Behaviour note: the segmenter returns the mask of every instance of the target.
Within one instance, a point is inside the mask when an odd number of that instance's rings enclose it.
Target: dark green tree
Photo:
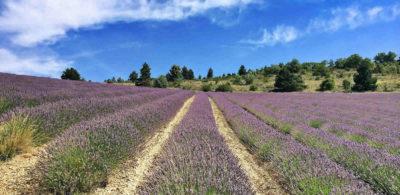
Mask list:
[[[177,65],[173,65],[169,71],[166,76],[167,80],[171,82],[175,82],[179,81],[183,78],[182,75],[181,68]]]
[[[244,65],[241,65],[238,71],[238,75],[243,76],[247,74],[247,71]]]
[[[354,76],[354,81],[355,83],[353,87],[352,88],[353,91],[359,91],[359,92],[372,90],[372,91],[376,90],[377,86],[377,79],[372,77],[372,69],[373,65],[371,61],[372,60],[366,59],[363,60],[360,65],[357,69],[357,73]]]
[[[214,69],[210,68],[209,67],[207,75],[207,79],[209,79],[213,78],[213,70]]]
[[[328,67],[323,63],[318,63],[314,65],[313,64],[312,71],[313,76],[329,77],[328,76],[330,75],[330,71]]]
[[[142,66],[142,67],[140,71],[140,76],[136,83],[136,85],[141,86],[151,86],[151,69],[149,65],[145,62]]]
[[[137,81],[138,77],[138,75],[136,71],[132,71],[129,76],[128,80],[133,83],[135,83]]]
[[[302,67],[299,61],[300,60],[294,59],[293,60],[287,63],[286,65],[288,68],[290,72],[295,73],[300,73],[302,69]]]
[[[391,63],[396,61],[396,57],[397,57],[396,53],[390,51],[390,52],[387,53],[387,54],[383,52],[379,53],[374,57],[374,61],[377,63]]]
[[[195,76],[194,77],[194,73],[192,69],[189,69],[188,73],[187,77],[188,75],[187,79],[189,80],[193,80]]]
[[[82,79],[79,73],[76,69],[72,68],[68,68],[64,70],[61,76],[61,79],[68,80],[82,80]]]
[[[352,55],[346,59],[343,65],[345,69],[351,69],[358,68],[361,64],[363,60],[363,59],[360,55],[356,54],[354,54]]]
[[[286,92],[301,91],[306,88],[306,87],[302,78],[299,74],[292,72],[291,72],[289,68],[285,66],[281,69],[276,77],[274,86],[275,88],[274,90],[278,92]]]
[[[188,80],[189,80],[189,69],[185,66],[183,66],[182,69],[182,73],[183,79]]]

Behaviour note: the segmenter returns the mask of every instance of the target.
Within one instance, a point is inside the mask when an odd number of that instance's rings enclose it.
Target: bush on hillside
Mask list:
[[[212,84],[208,83],[206,83],[202,85],[202,91],[207,92],[212,91],[212,86],[213,88]]]
[[[305,85],[303,80],[300,75],[294,72],[292,72],[287,68],[285,67],[281,69],[276,77],[274,87],[275,87],[274,91],[281,92],[286,92],[301,91],[306,88],[306,85]]]
[[[218,87],[214,90],[217,92],[232,92],[233,90],[233,89],[230,83],[228,83],[230,82],[226,83],[216,86]]]
[[[328,78],[326,79],[321,83],[319,89],[317,90],[322,91],[329,91],[334,89],[335,85],[334,79],[332,78]]]
[[[165,76],[161,76],[155,80],[153,84],[153,87],[160,88],[167,88],[168,86],[168,82],[166,77]]]
[[[345,92],[350,92],[351,90],[351,85],[350,81],[346,80],[343,80],[342,85]]]

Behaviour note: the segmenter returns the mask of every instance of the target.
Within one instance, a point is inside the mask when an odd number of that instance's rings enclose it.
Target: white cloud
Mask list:
[[[260,39],[254,40],[250,40],[242,41],[242,42],[250,44],[255,45],[258,47],[269,46],[273,46],[280,43],[288,43],[293,41],[297,39],[300,35],[299,31],[295,28],[291,26],[280,25],[271,31],[266,30],[268,29],[263,29],[262,37]]]
[[[376,6],[368,8],[360,8],[359,6],[355,6],[344,8],[339,8],[335,9],[330,12],[330,16],[326,18],[317,18],[312,20],[309,25],[307,31],[310,32],[320,31],[325,32],[333,32],[337,31],[341,29],[355,29],[359,27],[368,25],[379,22],[391,21],[397,19],[400,15],[400,8],[399,4],[395,4],[395,5],[383,7],[384,6]]]
[[[273,46],[279,43],[288,43],[308,34],[322,32],[334,32],[343,29],[354,29],[379,22],[383,22],[392,21],[400,17],[400,4],[396,4],[389,6],[376,6],[368,8],[361,8],[358,6],[351,6],[351,7],[332,9],[328,17],[321,17],[312,19],[304,29],[299,29],[292,26],[284,25],[280,25],[271,31],[264,29],[261,38],[241,41],[241,42],[259,47],[269,46]]]
[[[68,31],[88,27],[119,21],[124,21],[128,22],[132,21],[151,20],[181,20],[195,15],[202,14],[211,9],[225,9],[244,6],[255,1],[253,0],[168,0],[164,1],[134,0],[38,0],[6,0],[4,3],[5,7],[0,16],[0,30],[11,34],[12,42],[21,46],[34,46],[40,43],[47,42],[53,42],[64,36]]]
[[[66,68],[69,63],[57,59],[53,57],[39,57],[35,56],[31,57],[23,57],[19,56],[8,50],[0,47],[0,72],[4,72],[9,73],[31,75],[44,76],[53,77],[55,78],[60,76],[62,70]]]

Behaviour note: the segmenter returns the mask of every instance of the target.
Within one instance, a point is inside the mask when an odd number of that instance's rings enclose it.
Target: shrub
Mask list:
[[[220,92],[232,92],[233,90],[233,89],[230,83],[229,82],[224,84],[218,85],[218,86],[215,91]]]
[[[233,81],[232,79],[233,84],[238,85],[244,85],[245,84],[245,80],[244,82],[241,76],[234,76]]]
[[[167,88],[168,86],[168,82],[166,77],[165,76],[161,76],[155,80],[153,84],[153,87],[160,88]]]
[[[202,91],[207,92],[212,91],[212,84],[203,84],[202,87]]]
[[[350,81],[346,80],[343,80],[342,85],[345,92],[350,92],[351,90],[351,85]]]
[[[35,142],[39,137],[37,133],[37,126],[34,120],[32,120],[27,117],[15,116],[9,121],[5,123],[0,126],[0,160],[6,160],[13,157],[17,154],[28,151],[32,147],[34,146]]]
[[[282,92],[286,92],[301,91],[306,88],[305,84],[300,75],[289,70],[288,68],[284,67],[279,72],[275,80],[275,85],[274,83],[275,89],[275,91]]]
[[[319,91],[329,91],[334,89],[335,85],[335,83],[333,79],[332,78],[328,78],[326,79],[320,84]]]
[[[255,85],[251,85],[249,89],[251,91],[257,91],[258,87]]]
[[[246,85],[250,85],[253,84],[254,80],[254,76],[252,75],[245,75],[244,77],[245,83]]]
[[[319,120],[311,120],[309,124],[311,127],[319,129],[317,128],[320,128],[323,124],[323,122]]]

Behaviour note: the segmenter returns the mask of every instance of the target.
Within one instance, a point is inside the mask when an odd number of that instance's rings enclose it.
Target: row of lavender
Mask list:
[[[244,99],[253,99],[252,106],[257,105],[258,108],[262,108],[263,112],[273,117],[280,118],[284,116],[287,121],[294,124],[310,125],[314,127],[328,131],[338,136],[348,140],[366,144],[378,149],[382,149],[394,155],[400,155],[400,119],[400,111],[399,106],[400,98],[400,94],[305,94],[281,94],[257,95],[246,94]]]
[[[97,83],[92,83],[76,81],[69,81],[54,79],[37,77],[13,75],[11,74],[0,73],[0,114],[16,107],[33,107],[48,102],[52,102],[69,99],[85,97],[101,97],[120,96],[145,91],[151,90],[147,88],[135,88],[124,86],[109,85]]]
[[[169,90],[154,90],[149,92],[135,94],[116,97],[103,98],[91,97],[60,101],[53,103],[48,103],[32,108],[19,108],[4,114],[0,119],[3,124],[4,131],[1,131],[0,138],[0,145],[2,146],[0,152],[0,159],[5,160],[11,158],[15,155],[23,152],[26,145],[25,143],[14,144],[15,140],[15,132],[32,133],[32,144],[37,145],[43,144],[50,140],[55,136],[61,133],[66,129],[74,124],[91,119],[97,116],[101,116],[110,113],[116,112],[125,108],[132,108],[141,104],[175,93],[177,91]],[[32,127],[29,132],[25,132],[27,127]],[[24,129],[19,128],[22,124]],[[26,138],[21,140],[27,140]]]
[[[399,124],[400,110],[396,108],[400,99],[399,94],[328,94],[270,94],[266,95],[252,94],[232,94],[227,97],[267,123],[275,127],[275,129],[291,135],[296,140],[306,146],[321,151],[338,164],[348,170],[353,172],[364,181],[371,184],[374,190],[390,194],[400,194],[400,157],[396,152],[388,154],[388,151],[399,151]],[[362,139],[355,139],[357,135],[363,135]],[[372,128],[374,132],[367,132]],[[339,130],[344,134],[337,134]]]
[[[329,159],[326,155],[317,150],[306,147],[295,140],[289,135],[280,132],[267,125],[256,117],[230,101],[222,94],[213,93],[211,95],[224,114],[233,129],[238,135],[241,140],[250,148],[253,153],[258,155],[263,161],[271,163],[274,169],[280,177],[282,185],[290,192],[296,194],[355,194],[372,194],[374,193],[366,183],[358,179],[350,172]]]
[[[112,114],[96,117],[91,120],[81,122],[67,129],[48,146],[46,152],[42,153],[41,160],[32,174],[37,176],[36,181],[40,181],[39,190],[59,192],[63,193],[78,192],[87,192],[96,187],[103,186],[106,182],[109,172],[129,156],[135,154],[140,143],[157,129],[170,120],[182,106],[185,101],[188,97],[192,96],[192,92],[181,91],[170,95],[165,95],[161,98],[138,106],[125,109]]]
[[[152,174],[147,177],[146,181],[140,188],[139,194],[253,194],[246,176],[240,168],[236,159],[226,145],[223,138],[218,132],[213,116],[212,110],[206,94],[197,94],[190,109],[182,121],[176,128],[167,143],[160,156],[155,163]]]

